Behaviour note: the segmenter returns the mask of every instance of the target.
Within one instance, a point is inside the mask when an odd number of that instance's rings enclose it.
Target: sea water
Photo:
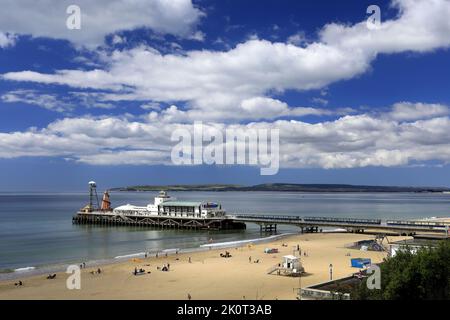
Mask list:
[[[259,238],[263,236],[255,224],[247,224],[247,230],[220,231],[163,230],[139,227],[123,227],[80,225],[73,225],[71,219],[75,212],[87,203],[87,195],[83,193],[65,193],[49,194],[29,193],[25,194],[7,193],[0,193],[0,279],[5,278],[5,274],[27,272],[37,269],[43,269],[65,264],[87,262],[89,265],[145,252],[153,253],[166,249],[176,248],[181,250],[194,249],[209,243],[230,242]],[[253,213],[277,215],[350,217],[366,218],[419,219],[430,217],[450,217],[450,194],[430,193],[308,193],[274,192],[170,192],[170,195],[181,200],[190,200],[218,202],[230,213]],[[156,192],[112,192],[111,197],[113,207],[127,203],[142,205],[152,202]],[[279,225],[278,233],[298,232],[297,227]]]

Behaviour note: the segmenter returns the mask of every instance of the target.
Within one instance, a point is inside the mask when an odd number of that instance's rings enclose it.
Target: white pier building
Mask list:
[[[129,204],[123,205],[118,207],[113,210],[113,214],[121,214],[129,216],[131,215],[140,216],[154,216],[175,217],[198,218],[204,219],[207,218],[216,218],[225,217],[225,211],[221,209],[221,205],[216,203],[183,201],[178,201],[170,196],[165,191],[161,191],[154,199],[154,203],[146,206],[137,206]]]

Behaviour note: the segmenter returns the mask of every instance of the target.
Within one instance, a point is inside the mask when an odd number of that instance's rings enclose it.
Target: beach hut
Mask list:
[[[272,267],[266,272],[269,274],[273,274],[276,270],[278,275],[289,276],[300,276],[304,271],[304,269],[300,261],[300,258],[292,255],[285,255],[287,256],[283,256],[283,261],[279,264]]]
[[[286,255],[288,256],[283,256],[283,268],[292,270],[295,272],[301,269],[301,264],[299,258],[295,256],[291,255]]]
[[[363,268],[367,266],[367,265],[371,265],[371,259],[367,258],[355,258],[351,259],[351,266],[355,268]]]

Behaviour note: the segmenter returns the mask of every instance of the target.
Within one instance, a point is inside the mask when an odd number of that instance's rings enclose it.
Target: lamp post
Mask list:
[[[329,267],[330,281],[333,279],[333,265],[330,263]]]

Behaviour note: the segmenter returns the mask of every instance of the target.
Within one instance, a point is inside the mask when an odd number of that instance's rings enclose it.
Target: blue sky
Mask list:
[[[222,183],[254,184],[268,182],[372,184],[379,185],[450,186],[450,118],[450,73],[450,27],[448,23],[450,4],[449,0],[412,0],[376,1],[381,10],[381,26],[374,31],[366,27],[367,9],[374,1],[189,1],[140,0],[131,5],[125,1],[7,1],[0,16],[0,191],[61,191],[84,190],[87,181],[94,179],[103,187],[139,184]],[[171,133],[178,128],[190,129],[196,119],[213,128],[278,128],[280,132],[280,171],[274,176],[261,176],[258,167],[231,165],[174,166],[170,161]],[[65,24],[67,5],[76,3],[81,8],[81,30],[68,30]]]

